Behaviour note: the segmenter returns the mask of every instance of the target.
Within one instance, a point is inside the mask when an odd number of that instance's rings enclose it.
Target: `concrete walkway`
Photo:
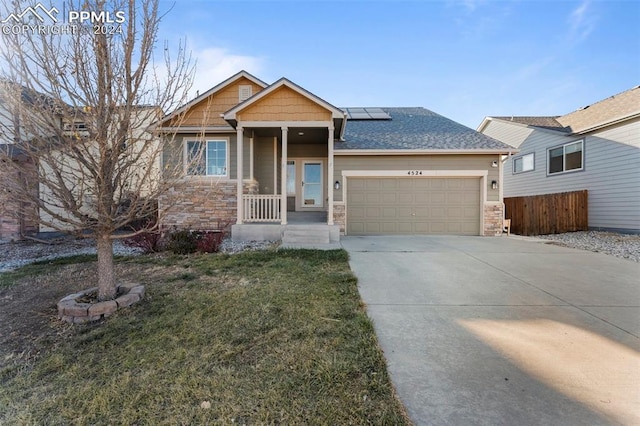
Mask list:
[[[351,267],[359,279],[359,288],[387,360],[390,373],[399,395],[415,425],[565,425],[640,424],[640,264],[606,255],[566,248],[540,242],[512,238],[412,236],[408,237],[343,237],[340,242],[350,255]]]

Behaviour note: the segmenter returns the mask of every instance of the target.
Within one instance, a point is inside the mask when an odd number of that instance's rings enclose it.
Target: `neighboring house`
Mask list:
[[[35,173],[35,165],[25,156],[23,152],[14,145],[16,134],[21,131],[16,113],[9,108],[5,98],[6,82],[0,80],[0,240],[16,240],[21,239],[26,235],[35,234],[38,230],[36,215],[36,208],[18,200],[13,196],[20,186],[18,182],[23,181]],[[9,161],[13,164],[4,164]],[[23,97],[28,97],[23,93]]]
[[[136,158],[136,163],[139,171],[127,170],[128,174],[127,181],[133,191],[130,196],[146,195],[145,191],[146,187],[152,188],[159,183],[161,154],[157,139],[148,129],[162,114],[156,106],[140,106],[134,109],[131,120],[131,127],[125,141],[135,141],[128,149],[126,153],[129,158]],[[70,179],[77,179],[78,183],[74,188],[76,199],[81,203],[80,212],[92,217],[96,217],[95,210],[96,195],[91,190],[96,186],[92,176],[82,164],[77,155],[70,155],[63,150],[53,150],[45,163],[40,165],[42,175],[51,176],[54,172],[47,163],[58,157],[61,161],[56,161],[56,171],[62,172]],[[39,227],[39,232],[52,232],[77,229],[79,225],[73,226],[56,218],[64,218],[68,221],[74,219],[72,212],[67,211],[64,205],[58,197],[54,196],[51,188],[42,182],[39,189],[41,204],[40,215],[41,223]],[[95,152],[96,158],[99,154],[97,143],[89,140],[89,131],[87,123],[83,119],[80,111],[72,120],[62,120],[61,125],[65,136],[73,135],[78,138],[89,142],[83,147],[89,152]],[[128,196],[124,191],[121,197],[125,204]],[[89,154],[81,154],[80,158],[89,158]],[[145,146],[146,141],[154,145],[150,148]],[[148,167],[153,168],[150,173],[145,172]],[[141,156],[141,149],[146,150]],[[145,178],[148,183],[141,183]],[[139,189],[141,194],[135,194]]]
[[[640,233],[640,86],[561,116],[531,117],[486,117],[476,130],[521,150],[518,154],[506,159],[504,170],[504,197],[538,195],[588,189],[588,216],[589,228],[622,232]]]
[[[0,81],[0,160],[19,167],[1,167],[0,172],[0,239],[19,239],[26,235],[41,232],[69,231],[81,229],[85,218],[95,217],[95,195],[91,190],[96,186],[93,175],[82,162],[99,156],[99,147],[90,138],[90,127],[87,122],[91,116],[87,107],[73,108],[65,104],[63,108],[53,108],[54,101],[42,94],[33,91],[12,82]],[[161,148],[156,137],[149,130],[150,126],[162,116],[160,109],[154,106],[138,106],[131,111],[131,128],[121,142],[126,147],[122,159],[123,164],[132,163],[136,166],[126,170],[126,176],[121,168],[123,187],[132,189],[118,193],[120,204],[124,209],[131,197],[153,193],[153,185],[160,183]],[[67,209],[66,200],[59,195],[67,190],[71,193],[77,212]],[[33,148],[30,152],[24,150],[34,139],[42,145],[37,149]],[[79,150],[70,150],[72,141],[77,141],[83,147]],[[33,207],[29,199],[39,199],[39,207]],[[29,197],[23,196],[26,187],[33,192]],[[46,124],[41,128],[37,125],[41,122]],[[19,102],[12,98],[19,95]],[[115,114],[121,113],[117,108]],[[67,223],[73,220],[74,225]]]
[[[30,235],[34,234],[38,231],[37,214],[37,210],[34,206],[15,199],[12,195],[14,191],[18,190],[17,182],[26,178],[27,176],[35,174],[35,165],[28,160],[19,149],[15,148],[14,144],[2,142],[0,142],[0,151],[2,154],[2,160],[0,160],[0,240],[17,240],[21,239],[26,235]],[[13,161],[17,167],[8,167],[3,163],[6,161]]]
[[[298,234],[318,229],[319,233],[306,241],[325,242],[338,240],[340,232],[349,235],[387,234],[433,234],[496,235],[502,232],[503,210],[500,159],[516,149],[423,108],[338,108],[285,78],[269,85],[243,70],[156,123],[158,132],[178,133],[172,150],[165,152],[163,166],[169,168],[182,164],[185,173],[159,201],[163,226],[193,229],[210,229],[225,221],[233,223],[232,234],[233,239],[280,239],[293,241]],[[319,217],[323,224],[295,226],[300,222],[309,222]]]

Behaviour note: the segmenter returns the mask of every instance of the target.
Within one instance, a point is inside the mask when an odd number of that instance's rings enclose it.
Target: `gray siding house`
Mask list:
[[[476,130],[520,150],[517,154],[507,157],[504,164],[504,197],[538,195],[587,189],[589,193],[588,209],[590,229],[607,230],[640,234],[640,86],[639,86],[562,116],[528,117],[486,117]]]

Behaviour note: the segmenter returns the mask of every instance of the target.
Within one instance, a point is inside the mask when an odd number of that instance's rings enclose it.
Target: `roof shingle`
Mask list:
[[[424,108],[416,107],[412,108],[381,108],[391,116],[391,120],[347,120],[344,141],[335,143],[336,150],[471,150],[496,150],[513,151],[512,147]]]

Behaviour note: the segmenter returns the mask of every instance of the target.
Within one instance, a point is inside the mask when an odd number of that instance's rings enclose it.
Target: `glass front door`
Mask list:
[[[322,169],[323,171],[322,161],[305,161],[303,165],[303,173],[302,190],[303,194],[302,207],[312,208],[323,207]]]

